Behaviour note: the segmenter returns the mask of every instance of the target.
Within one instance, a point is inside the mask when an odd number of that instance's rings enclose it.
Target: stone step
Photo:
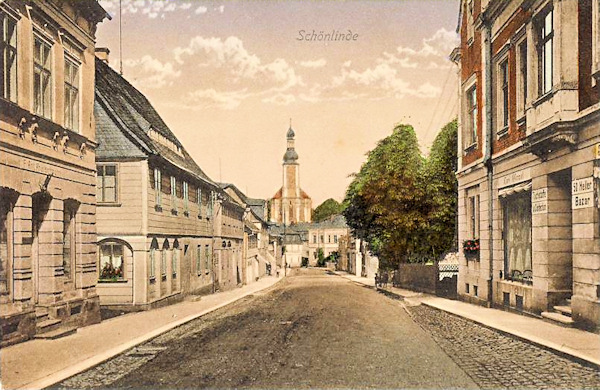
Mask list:
[[[39,333],[51,331],[57,329],[60,325],[62,320],[58,319],[47,319],[40,322],[36,323],[36,327],[37,333]]]
[[[52,340],[67,336],[73,334],[77,332],[77,328],[75,327],[59,327],[59,328],[46,332],[38,334],[37,334],[33,337],[36,339],[48,339]]]
[[[558,324],[564,326],[571,327],[575,324],[572,318],[568,316],[559,313],[553,312],[542,312],[541,314],[543,318],[545,318],[553,321]]]
[[[569,317],[572,317],[572,311],[571,306],[563,305],[558,305],[553,307],[554,311]]]

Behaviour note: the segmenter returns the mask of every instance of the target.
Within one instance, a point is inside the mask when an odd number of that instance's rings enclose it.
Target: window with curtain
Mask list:
[[[124,279],[124,254],[123,245],[118,243],[106,243],[100,245],[99,255],[100,257],[100,274],[99,279],[103,281],[116,281]]]

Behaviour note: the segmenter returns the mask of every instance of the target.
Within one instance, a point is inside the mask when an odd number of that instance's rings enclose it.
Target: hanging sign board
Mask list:
[[[572,209],[580,209],[584,208],[593,207],[594,203],[594,181],[592,177],[581,179],[572,181]]]

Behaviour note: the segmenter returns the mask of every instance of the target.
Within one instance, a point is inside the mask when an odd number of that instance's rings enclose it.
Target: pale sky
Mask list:
[[[342,201],[351,173],[359,171],[367,153],[399,123],[410,123],[416,130],[422,150],[426,152],[439,129],[457,114],[456,69],[447,57],[457,44],[458,0],[375,1],[255,1],[123,0],[123,75],[146,96],[195,160],[214,181],[232,182],[251,197],[268,199],[281,187],[283,158],[290,118],[296,134],[296,149],[299,155],[301,187],[313,198],[313,208],[330,197]],[[110,48],[110,65],[119,68],[119,0],[99,1],[114,19],[99,24],[96,46]],[[353,36],[351,40],[327,41],[318,37],[320,33]]]

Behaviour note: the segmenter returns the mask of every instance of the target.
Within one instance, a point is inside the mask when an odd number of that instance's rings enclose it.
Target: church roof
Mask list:
[[[300,195],[302,199],[310,199],[310,197],[305,191],[301,189],[300,191]]]
[[[284,164],[285,163],[293,163],[297,161],[299,157],[297,153],[294,149],[287,149],[283,157]]]
[[[293,138],[295,137],[295,133],[293,129],[291,127],[288,129],[287,136],[288,139]]]
[[[281,199],[282,197],[282,188],[280,188],[272,198],[273,199]]]

